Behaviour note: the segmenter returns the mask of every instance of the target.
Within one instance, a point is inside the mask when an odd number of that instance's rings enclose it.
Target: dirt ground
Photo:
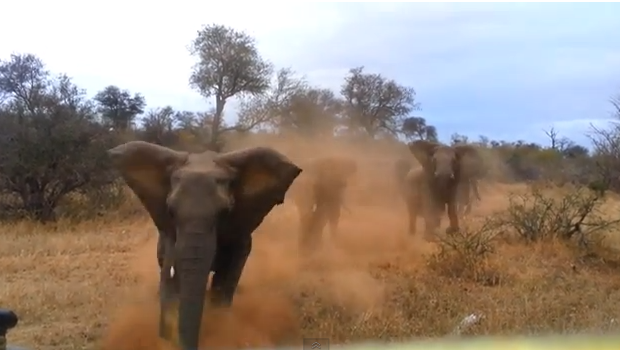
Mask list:
[[[431,267],[436,246],[405,234],[406,222],[404,205],[390,190],[355,191],[365,185],[362,178],[351,189],[350,212],[343,214],[340,236],[331,239],[326,231],[324,249],[314,254],[297,250],[297,213],[287,202],[273,211],[254,235],[254,247],[230,312],[206,312],[202,343],[233,347],[251,347],[291,344],[299,345],[304,337],[329,338],[332,344],[369,340],[395,340],[451,334],[462,319],[473,313],[484,315],[480,323],[468,330],[467,334],[505,334],[543,332],[567,332],[616,329],[620,298],[620,274],[611,267],[589,262],[559,243],[548,243],[531,246],[501,244],[485,263],[481,278],[471,279],[448,276]],[[14,309],[21,317],[20,325],[9,334],[9,342],[42,350],[100,349],[111,350],[165,349],[156,336],[158,313],[156,290],[155,228],[144,214],[131,216],[111,214],[97,221],[71,225],[61,222],[48,228],[29,223],[0,226],[0,306]],[[507,205],[507,193],[518,188],[509,186],[488,186],[483,189],[484,201],[475,208],[473,217],[485,217]],[[375,179],[386,179],[389,175],[376,175]]]

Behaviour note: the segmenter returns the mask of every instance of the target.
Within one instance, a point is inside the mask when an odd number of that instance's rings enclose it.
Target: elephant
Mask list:
[[[472,207],[472,195],[477,201],[481,201],[481,197],[479,193],[478,182],[478,176],[473,174],[465,178],[463,182],[459,185],[457,195],[457,204],[458,212],[464,215],[470,214]],[[406,201],[404,194],[406,194],[408,189],[406,187],[405,181],[407,174],[414,165],[408,160],[400,157],[395,164],[396,179],[399,191],[403,196]]]
[[[214,272],[208,296],[210,305],[224,307],[230,306],[247,259],[252,247],[251,234],[260,224],[273,207],[283,203],[286,192],[302,170],[284,155],[269,147],[255,147],[224,153],[208,151],[201,153],[188,153],[141,141],[131,141],[107,150],[112,163],[148,212],[159,233],[157,258],[160,269],[160,282],[159,287],[160,305],[159,336],[176,344],[183,350],[197,350],[209,272]]]
[[[315,246],[321,241],[322,233],[326,225],[329,224],[330,232],[334,238],[337,234],[341,211],[345,207],[344,200],[346,189],[351,177],[357,173],[357,162],[351,158],[339,156],[328,156],[314,159],[303,166],[304,173],[291,189],[290,194],[297,209],[301,231],[299,240],[301,249]]]
[[[404,199],[407,205],[409,220],[409,234],[416,234],[417,216],[423,216],[425,220],[425,235],[426,239],[432,239],[440,223],[441,214],[447,209],[450,224],[446,232],[451,233],[459,230],[459,215],[465,211],[470,201],[470,188],[478,197],[477,179],[482,173],[482,160],[477,150],[472,145],[462,145],[448,146],[433,142],[422,140],[412,142],[408,146],[410,151],[421,165],[421,168],[411,168],[410,163],[403,159],[398,160],[395,165],[396,176]],[[461,211],[459,207],[466,207]]]

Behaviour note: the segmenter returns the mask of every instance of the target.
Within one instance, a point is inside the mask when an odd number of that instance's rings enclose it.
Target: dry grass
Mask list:
[[[301,337],[329,337],[333,343],[355,342],[366,339],[397,340],[415,337],[442,336],[451,333],[460,320],[473,312],[485,315],[479,324],[468,330],[467,334],[494,334],[604,330],[614,328],[620,306],[620,276],[614,267],[584,258],[562,243],[546,242],[532,245],[500,244],[474,266],[476,274],[454,274],[460,262],[436,255],[436,246],[405,235],[405,212],[400,202],[372,198],[372,192],[360,190],[369,184],[363,179],[357,182],[359,195],[353,197],[349,205],[352,211],[343,216],[341,237],[327,240],[323,250],[311,256],[297,250],[297,219],[291,204],[276,208],[255,234],[255,247],[241,281],[240,289],[230,313],[207,313],[203,340],[213,345],[246,346],[266,346],[284,344],[301,344]],[[21,317],[21,323],[9,336],[11,342],[42,350],[63,349],[147,350],[164,349],[156,338],[157,313],[156,288],[155,229],[144,215],[131,219],[110,215],[97,222],[74,225],[59,223],[52,228],[26,223],[0,227],[0,306],[14,308]],[[484,217],[508,204],[506,192],[516,187],[486,187],[482,205],[475,209],[474,217]],[[386,189],[384,196],[392,196]]]

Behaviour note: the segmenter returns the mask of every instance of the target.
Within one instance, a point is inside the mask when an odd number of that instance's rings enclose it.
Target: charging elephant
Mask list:
[[[199,333],[203,311],[209,273],[214,272],[209,295],[210,302],[217,307],[230,305],[252,245],[251,234],[260,224],[273,207],[283,203],[285,194],[302,170],[285,156],[271,148],[257,147],[222,154],[209,151],[202,153],[181,152],[142,141],[133,141],[118,146],[108,151],[114,165],[120,172],[124,180],[137,196],[150,215],[159,232],[157,255],[160,268],[160,316],[159,333],[161,337],[178,344],[182,350],[198,350]]]
[[[464,178],[462,175],[463,181],[458,185],[457,196],[457,204],[458,212],[462,214],[470,214],[472,207],[472,194],[477,201],[481,201],[478,188],[478,179],[473,176]],[[408,178],[407,175],[412,169],[413,163],[407,159],[401,158],[396,161],[395,166],[395,171],[397,187],[399,193],[404,200],[408,202],[407,194],[411,189],[408,187],[412,186],[411,181],[422,181],[422,179],[416,176],[413,176]]]
[[[298,211],[300,226],[300,246],[303,248],[316,245],[321,241],[322,233],[328,223],[332,237],[337,235],[341,210],[345,207],[344,199],[347,186],[350,179],[357,171],[357,163],[352,158],[332,156],[315,159],[304,165],[304,173],[294,185],[290,192]]]
[[[410,151],[423,167],[411,169],[405,173],[407,161],[399,160],[395,165],[397,176],[408,210],[410,234],[415,234],[417,217],[422,215],[425,220],[425,237],[431,240],[440,224],[441,214],[447,210],[450,223],[447,233],[459,230],[459,206],[467,205],[470,201],[470,186],[477,187],[476,178],[482,172],[475,167],[482,167],[482,160],[476,149],[469,145],[448,146],[428,141],[415,141],[409,144]],[[469,166],[473,169],[464,169]],[[479,192],[474,188],[474,193]]]

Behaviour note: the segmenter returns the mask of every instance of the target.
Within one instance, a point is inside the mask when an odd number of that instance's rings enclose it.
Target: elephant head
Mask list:
[[[409,150],[420,163],[430,180],[431,179],[437,184],[439,188],[448,188],[457,183],[465,176],[469,176],[478,170],[476,168],[482,164],[482,160],[476,148],[470,145],[462,145],[448,146],[433,142],[422,140],[418,140],[409,144]]]
[[[116,168],[147,210],[160,232],[167,240],[160,280],[161,315],[160,326],[160,335],[164,336],[166,326],[171,321],[165,315],[178,304],[177,315],[167,316],[178,319],[177,334],[168,335],[179,340],[182,350],[194,350],[198,348],[198,341],[208,276],[212,269],[217,248],[220,243],[233,241],[249,236],[274,206],[283,203],[285,193],[302,170],[283,155],[271,148],[257,147],[221,154],[209,151],[195,154],[177,151],[143,141],[133,141],[118,146],[108,151]],[[245,260],[237,270],[237,282]],[[231,292],[237,287],[235,281]]]
[[[357,162],[351,158],[338,156],[331,156],[329,157],[316,159],[310,163],[306,169],[308,174],[316,179],[315,184],[328,191],[339,190],[343,190],[347,185],[350,179],[357,173],[358,167]]]

